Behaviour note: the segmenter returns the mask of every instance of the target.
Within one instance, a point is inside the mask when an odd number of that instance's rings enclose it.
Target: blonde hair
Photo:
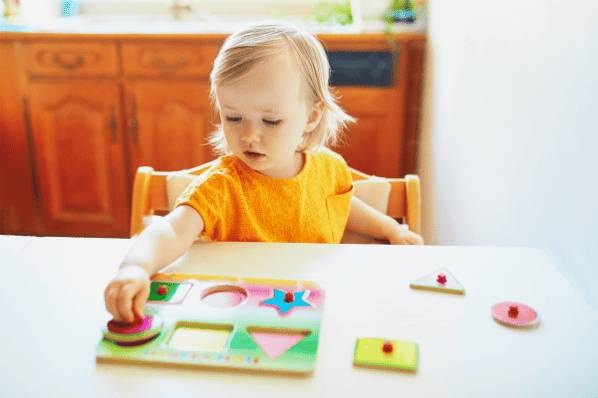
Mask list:
[[[305,135],[299,147],[300,152],[315,150],[324,145],[333,145],[337,142],[342,131],[348,123],[356,122],[354,118],[350,116],[337,104],[336,99],[329,89],[329,81],[330,67],[322,44],[311,34],[289,23],[281,21],[267,21],[249,26],[233,34],[226,39],[215,61],[210,77],[210,97],[213,108],[217,108],[216,86],[234,83],[259,67],[264,67],[278,56],[290,53],[295,61],[302,76],[302,98],[311,106],[320,100],[324,106],[319,124],[310,132]],[[225,138],[222,125],[217,125],[218,129],[212,133],[209,140],[218,154],[223,155],[231,153]]]

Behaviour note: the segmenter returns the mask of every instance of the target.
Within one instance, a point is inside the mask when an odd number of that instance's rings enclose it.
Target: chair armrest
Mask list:
[[[144,166],[138,168],[134,181],[132,195],[131,224],[130,235],[131,237],[139,233],[144,229],[143,220],[144,216],[148,215],[149,209],[149,188],[152,175],[154,171],[153,167]]]
[[[421,206],[420,185],[420,181],[418,175],[405,175],[407,203],[406,213],[406,222],[409,226],[410,230],[418,234],[421,234]]]

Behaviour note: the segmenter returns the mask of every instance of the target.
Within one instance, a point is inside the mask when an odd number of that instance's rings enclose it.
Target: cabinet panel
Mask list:
[[[401,98],[394,89],[344,87],[335,89],[339,97],[339,105],[350,115],[356,118],[357,122],[349,127],[345,132],[345,142],[340,144],[333,149],[343,156],[349,166],[365,173],[385,177],[395,177],[403,175],[400,162],[403,146],[403,131],[401,127],[403,119]]]
[[[422,87],[422,71],[424,52],[424,42],[412,42],[409,48],[409,65],[407,85],[407,101],[405,105],[405,147],[403,153],[403,165],[405,174],[412,173],[416,173],[416,155],[418,151],[419,112],[420,108],[420,99]]]
[[[208,96],[209,86],[207,82],[163,81],[131,81],[126,83],[125,96],[129,126],[128,138],[130,145],[132,173],[140,166],[150,166],[157,170],[171,171],[194,167],[213,159],[211,147],[206,144],[207,135],[216,128],[212,123]]]
[[[115,75],[118,73],[118,59],[115,44],[110,44],[87,42],[54,42],[50,43],[30,43],[25,46],[25,61],[27,70],[30,74],[39,75],[72,76]]]
[[[212,64],[217,55],[219,50],[219,46],[209,45],[187,44],[153,43],[149,42],[140,44],[122,44],[123,70],[126,75],[144,76],[162,76],[166,75],[208,77],[212,68]]]
[[[38,167],[45,233],[56,235],[74,235],[81,234],[102,236],[114,235],[126,231],[128,224],[128,200],[121,129],[119,125],[120,118],[118,85],[108,82],[74,83],[31,83],[31,123],[34,140],[36,161]]]

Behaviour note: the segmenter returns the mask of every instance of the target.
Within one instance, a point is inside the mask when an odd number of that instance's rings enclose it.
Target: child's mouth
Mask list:
[[[245,151],[244,154],[246,157],[252,160],[260,160],[264,158],[265,156],[264,154],[256,152],[250,151]]]

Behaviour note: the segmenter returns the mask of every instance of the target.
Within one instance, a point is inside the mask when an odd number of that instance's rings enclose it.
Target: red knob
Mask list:
[[[509,309],[508,313],[509,317],[513,318],[517,318],[519,314],[519,311],[517,306],[510,306]]]
[[[392,344],[393,343],[389,341],[385,341],[383,345],[382,350],[384,353],[389,354],[393,352],[394,348]]]
[[[287,292],[286,291],[285,296],[283,301],[286,303],[292,303],[294,301],[294,297],[293,293],[289,292]]]
[[[437,280],[437,282],[443,284],[447,282],[446,275],[444,274],[439,274]]]
[[[168,293],[168,289],[166,285],[159,285],[157,289],[157,294],[160,295],[166,295]]]

